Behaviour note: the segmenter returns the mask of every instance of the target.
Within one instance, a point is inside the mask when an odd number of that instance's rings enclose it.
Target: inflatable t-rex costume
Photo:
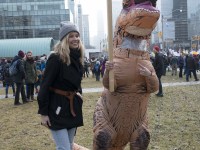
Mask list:
[[[153,67],[150,61],[150,57],[148,51],[147,52],[148,42],[152,31],[155,27],[160,15],[159,11],[155,8],[156,4],[156,0],[123,0],[123,8],[117,20],[115,28],[114,43],[113,42],[114,50],[113,58],[114,66],[113,70],[114,72],[114,78],[115,82],[114,89],[114,93],[107,90],[109,87],[109,78],[108,71],[106,71],[103,80],[103,84],[105,88],[100,99],[97,102],[94,114],[94,129],[93,150],[123,150],[126,145],[130,142],[130,150],[146,150],[150,141],[150,135],[147,128],[147,105],[150,94],[158,90],[158,80]],[[151,71],[151,76],[141,76],[137,64],[141,64]]]

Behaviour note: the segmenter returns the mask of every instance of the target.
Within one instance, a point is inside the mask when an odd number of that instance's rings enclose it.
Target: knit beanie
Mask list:
[[[25,55],[23,51],[21,50],[19,51],[18,52],[18,56],[22,58],[24,58]]]
[[[71,32],[75,32],[79,33],[78,29],[77,28],[73,23],[64,21],[65,22],[61,22],[60,24],[59,39],[61,42],[62,40],[65,36]]]
[[[152,48],[158,52],[160,51],[160,48],[157,46],[155,46]]]

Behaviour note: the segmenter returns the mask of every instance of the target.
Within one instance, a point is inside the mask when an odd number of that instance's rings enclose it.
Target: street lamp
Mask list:
[[[161,17],[162,29],[162,49],[164,50],[165,49],[164,36],[164,28],[163,24],[164,20],[164,16],[163,13]],[[170,13],[165,16],[167,16],[171,15],[173,12],[177,11],[182,12],[182,9],[176,9],[174,10]]]

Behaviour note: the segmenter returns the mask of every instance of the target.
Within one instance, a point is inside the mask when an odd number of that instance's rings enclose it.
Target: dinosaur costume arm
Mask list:
[[[156,71],[151,71],[152,73],[152,75],[145,78],[147,86],[147,93],[153,93],[157,91],[159,87],[158,85],[159,85],[156,73],[154,72]]]
[[[149,61],[150,60],[139,60],[138,63],[148,68],[148,69],[151,73],[151,75],[149,76],[145,76],[146,88],[146,92],[149,93],[153,93],[157,91],[159,87],[159,82],[155,71],[154,68]]]

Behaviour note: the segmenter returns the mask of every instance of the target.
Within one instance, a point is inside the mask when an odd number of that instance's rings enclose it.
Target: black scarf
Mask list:
[[[71,65],[73,65],[79,72],[82,78],[83,71],[83,67],[80,61],[81,53],[82,52],[78,49],[70,49],[70,55]]]

